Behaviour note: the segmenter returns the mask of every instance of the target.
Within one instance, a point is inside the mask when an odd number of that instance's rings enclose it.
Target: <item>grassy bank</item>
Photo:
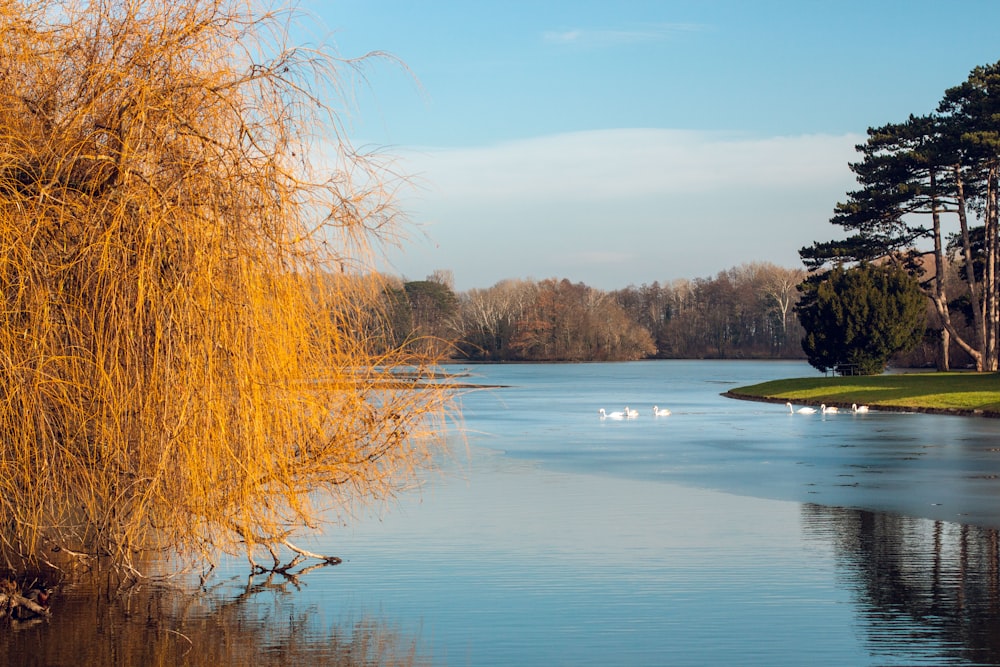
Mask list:
[[[960,372],[934,373],[912,373],[857,377],[817,377],[777,380],[730,390],[726,395],[733,398],[771,402],[790,402],[818,406],[822,403],[849,409],[852,403],[867,405],[872,409],[893,410],[906,410],[1000,417],[1000,373],[982,373]]]

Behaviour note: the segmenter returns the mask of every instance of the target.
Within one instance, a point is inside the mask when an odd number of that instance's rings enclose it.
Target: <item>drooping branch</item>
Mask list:
[[[0,11],[0,263],[0,495],[0,553],[13,567],[48,560],[53,545],[81,559],[86,554],[131,571],[148,555],[211,562],[218,554],[268,548],[277,568],[288,569],[274,550],[290,550],[297,566],[313,556],[288,541],[296,532],[323,524],[312,498],[329,497],[336,506],[386,497],[430,461],[427,449],[439,443],[446,391],[387,380],[396,366],[428,369],[437,358],[393,347],[373,349],[368,326],[380,310],[381,281],[369,275],[373,249],[394,217],[392,175],[347,144],[339,127],[342,77],[358,71],[331,52],[291,48],[284,23],[246,3],[182,0],[153,3],[68,3],[47,15],[44,0],[31,12],[15,1]]]

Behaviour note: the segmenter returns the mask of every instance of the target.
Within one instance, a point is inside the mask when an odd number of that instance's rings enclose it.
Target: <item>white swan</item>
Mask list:
[[[630,408],[626,406],[624,412],[627,418],[631,419],[635,418],[639,416],[639,412]]]
[[[856,403],[852,405],[852,412],[857,413],[865,413],[869,412],[869,406],[865,405],[858,406]]]
[[[610,413],[606,413],[604,408],[600,408],[599,412],[601,419],[613,419],[617,420],[624,419],[625,416],[623,412],[619,411],[615,411]]]
[[[797,412],[801,414],[812,414],[816,412],[816,409],[811,407],[805,406],[795,410],[790,402],[786,402],[786,407],[788,407],[790,413],[794,413]]]
[[[658,417],[663,416],[668,416],[672,413],[670,410],[665,408],[663,409],[658,408],[658,406],[653,406],[653,414]]]
[[[833,414],[834,413],[838,413],[839,409],[835,406],[831,406],[829,407],[822,403],[820,409],[823,414],[829,413]]]

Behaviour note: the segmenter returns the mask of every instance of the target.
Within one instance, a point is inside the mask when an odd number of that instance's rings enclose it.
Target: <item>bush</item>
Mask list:
[[[890,357],[895,353],[911,351],[922,339],[926,309],[925,300],[916,281],[903,270],[895,267],[882,267],[864,263],[849,269],[839,266],[831,271],[808,278],[799,288],[804,294],[795,310],[806,333],[801,344],[810,364],[822,372],[832,369],[843,374],[850,372],[869,376],[883,372]]]

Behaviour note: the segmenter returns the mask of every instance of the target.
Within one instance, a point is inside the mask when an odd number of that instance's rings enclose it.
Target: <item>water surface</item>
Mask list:
[[[316,538],[308,547],[345,558],[343,565],[313,571],[298,580],[247,578],[239,561],[219,569],[200,596],[147,587],[96,605],[67,591],[49,622],[22,627],[0,640],[0,659],[17,657],[24,664],[103,664],[572,665],[1000,665],[1000,572],[998,564],[1000,421],[915,414],[792,415],[781,405],[736,401],[719,396],[733,386],[814,373],[802,363],[670,362],[620,364],[469,366],[469,379],[501,387],[463,395],[465,436],[421,488]],[[627,405],[641,411],[637,420],[600,420],[597,409],[619,410]],[[653,404],[672,409],[670,417],[651,417]]]

